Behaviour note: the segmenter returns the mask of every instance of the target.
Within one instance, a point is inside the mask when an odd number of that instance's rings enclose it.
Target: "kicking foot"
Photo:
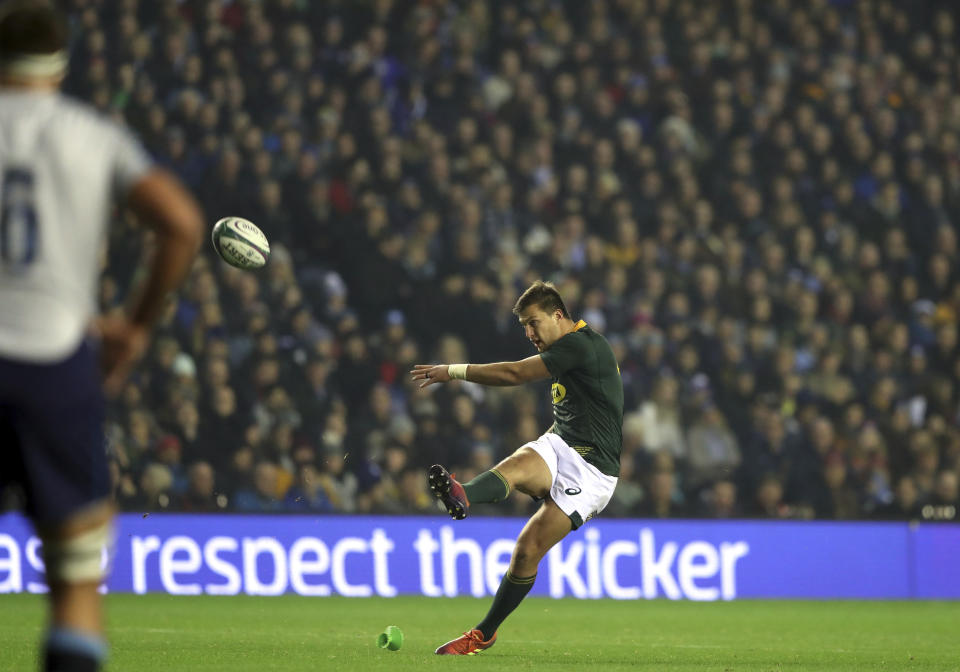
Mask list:
[[[441,465],[434,465],[429,469],[428,476],[429,484],[434,496],[442,502],[451,517],[458,520],[466,518],[469,503],[462,485]]]
[[[436,649],[435,653],[439,655],[474,655],[493,646],[497,638],[497,633],[494,633],[492,637],[486,641],[483,640],[483,634],[479,629],[474,629],[464,633],[463,635],[443,645]]]

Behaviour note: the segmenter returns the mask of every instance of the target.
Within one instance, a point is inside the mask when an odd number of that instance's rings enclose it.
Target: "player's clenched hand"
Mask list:
[[[124,315],[100,316],[93,325],[94,333],[100,338],[100,362],[104,380],[104,391],[111,397],[119,392],[130,371],[146,350],[149,338],[149,332],[145,327],[133,323]]]
[[[450,380],[447,363],[438,365],[415,365],[414,369],[410,372],[413,379],[422,381],[419,387],[423,388],[436,383],[446,382]]]

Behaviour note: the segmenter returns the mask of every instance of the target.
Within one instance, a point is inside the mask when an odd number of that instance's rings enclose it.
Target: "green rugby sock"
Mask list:
[[[495,468],[481,474],[467,483],[462,484],[470,504],[487,503],[495,503],[506,499],[510,491],[509,483]]]
[[[488,641],[496,632],[500,625],[506,618],[520,603],[530,591],[536,579],[536,574],[529,577],[515,577],[508,570],[502,580],[490,609],[484,619],[475,627],[483,633],[484,641]]]

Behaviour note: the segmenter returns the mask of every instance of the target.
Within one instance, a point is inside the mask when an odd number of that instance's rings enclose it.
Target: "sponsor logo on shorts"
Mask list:
[[[571,488],[565,488],[564,493],[571,496],[580,494],[582,489],[578,488],[570,487]]]

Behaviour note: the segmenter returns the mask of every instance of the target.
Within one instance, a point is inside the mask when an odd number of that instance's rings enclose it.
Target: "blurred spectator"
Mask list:
[[[136,510],[148,512],[168,510],[173,502],[172,495],[173,477],[169,468],[165,465],[154,462],[150,462],[145,466],[139,480],[139,493],[135,506]]]
[[[640,476],[637,472],[635,459],[632,453],[624,452],[621,456],[621,468],[617,486],[611,499],[603,513],[610,516],[625,517],[637,515],[641,504],[644,498],[644,489],[640,480]]]
[[[389,443],[385,449],[383,458],[378,467],[375,481],[358,496],[358,510],[365,512],[394,513],[403,513],[405,506],[402,497],[401,487],[402,475],[409,465],[409,457],[407,449],[398,443]]]
[[[283,511],[283,505],[279,490],[279,470],[277,466],[270,462],[263,461],[256,464],[253,473],[253,480],[252,487],[239,489],[233,496],[234,510],[244,512],[260,511],[271,512]]]
[[[349,513],[355,511],[357,507],[356,499],[358,488],[358,481],[356,476],[351,472],[347,470],[345,459],[338,449],[327,450],[322,459],[323,466],[318,477],[318,481],[334,509],[339,512]]]
[[[400,482],[400,500],[403,506],[402,510],[406,513],[415,514],[435,513],[437,510],[436,501],[428,491],[420,469],[406,469],[401,475]]]
[[[673,470],[659,469],[649,476],[645,499],[641,503],[636,513],[642,517],[663,518],[681,517],[685,512],[682,502],[677,501],[676,490],[676,478]]]
[[[687,449],[681,426],[680,408],[678,400],[678,384],[676,378],[670,375],[663,375],[655,382],[651,397],[640,405],[639,414],[644,446],[649,452],[669,451],[674,458],[682,460],[686,457]]]
[[[923,520],[946,521],[953,521],[957,520],[960,503],[960,486],[958,486],[958,477],[956,472],[951,470],[943,470],[937,476],[935,487],[932,497],[921,509],[921,516]]]
[[[915,484],[911,476],[902,476],[897,483],[894,491],[893,500],[888,504],[879,508],[876,512],[877,517],[898,520],[915,520],[920,518],[921,510],[919,495]]]
[[[322,487],[316,467],[309,463],[298,466],[293,486],[288,490],[284,499],[285,510],[297,512],[315,512],[326,513],[333,512],[334,508]]]
[[[173,422],[174,426],[175,440],[179,443],[178,450],[185,454],[188,460],[196,459],[204,454],[204,448],[201,444],[200,425],[201,419],[196,405],[191,401],[183,401],[176,409]]]
[[[215,386],[210,394],[209,407],[205,407],[203,422],[200,432],[200,440],[196,451],[197,457],[214,465],[217,471],[224,471],[228,468],[230,451],[235,449],[242,444],[242,415],[237,406],[237,399],[233,388],[224,384]],[[218,367],[226,364],[221,360],[214,360]]]
[[[187,489],[179,499],[179,508],[184,511],[191,512],[214,512],[226,510],[229,501],[226,496],[215,491],[215,472],[208,462],[196,462],[190,466],[187,472]]]
[[[737,500],[737,491],[735,483],[729,480],[717,480],[703,496],[703,502],[702,515],[707,518],[723,519],[739,517],[742,513]]]
[[[168,469],[172,480],[170,488],[171,493],[179,495],[186,491],[188,482],[186,470],[181,462],[181,447],[180,442],[174,435],[166,435],[159,438],[154,449],[154,459],[155,463],[163,465]]]
[[[753,505],[748,513],[753,516],[761,518],[781,519],[794,518],[806,518],[813,517],[813,511],[807,507],[797,507],[787,504],[784,500],[784,490],[782,482],[776,475],[768,474],[760,480],[754,496]]]
[[[687,460],[688,486],[691,491],[696,491],[707,482],[722,478],[730,478],[740,462],[740,454],[737,441],[732,432],[727,428],[721,413],[715,405],[709,403],[702,411],[698,420],[694,423],[687,436],[688,452]]]
[[[821,518],[852,519],[859,517],[860,508],[856,493],[848,483],[848,472],[844,457],[835,453],[827,456],[823,467],[822,486],[814,505],[816,515]]]

